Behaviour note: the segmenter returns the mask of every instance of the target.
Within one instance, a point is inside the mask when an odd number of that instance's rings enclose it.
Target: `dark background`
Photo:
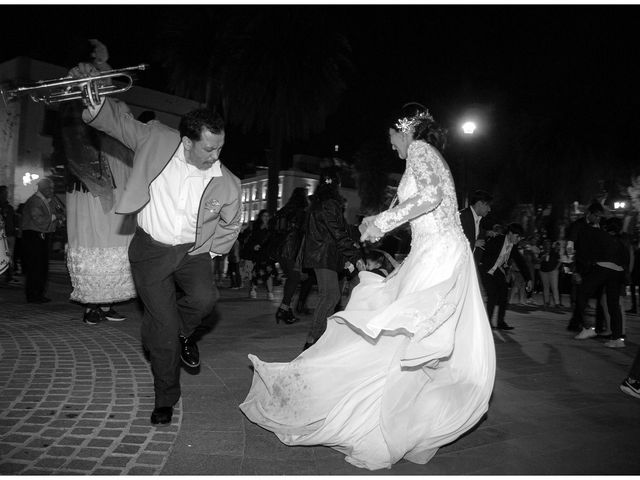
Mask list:
[[[257,5],[248,6],[190,5],[1,5],[0,62],[23,54],[50,63],[73,66],[87,38],[98,38],[109,47],[111,65],[116,68],[147,62],[153,67],[138,78],[139,85],[171,92],[158,50],[168,19],[178,22],[209,15],[214,32],[217,23],[231,9],[270,13],[292,9],[316,9],[333,29],[344,34],[350,44],[353,69],[347,77],[347,87],[321,132],[287,143],[287,152],[330,156],[335,144],[340,144],[340,156],[350,161],[367,143],[385,141],[387,124],[383,123],[390,110],[409,100],[427,104],[436,119],[450,130],[449,145],[444,153],[460,186],[466,168],[469,188],[484,188],[497,194],[499,203],[588,201],[605,189],[610,197],[621,195],[631,175],[638,172],[638,84],[640,7],[631,5],[319,5],[313,6]],[[239,164],[263,152],[267,142],[262,132],[244,132],[231,130],[225,161],[238,171],[245,168]],[[461,138],[458,125],[469,112],[479,121],[478,133],[472,138]],[[403,163],[393,160],[383,168],[401,172]]]

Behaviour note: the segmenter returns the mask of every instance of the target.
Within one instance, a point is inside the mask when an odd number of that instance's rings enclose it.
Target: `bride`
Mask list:
[[[412,249],[402,265],[386,279],[366,271],[359,272],[360,282],[353,291],[346,309],[329,318],[327,330],[314,345],[289,363],[266,363],[251,355],[254,371],[252,386],[240,408],[251,421],[273,432],[287,445],[327,445],[345,454],[346,460],[356,466],[372,470],[390,467],[402,458],[421,464],[428,462],[440,447],[453,441],[476,424],[487,410],[495,375],[495,348],[479,287],[472,254],[459,220],[454,182],[447,164],[439,152],[444,143],[444,134],[424,107],[418,104],[407,104],[389,127],[389,141],[401,159],[406,159],[406,168],[398,188],[399,203],[378,215],[365,218],[360,227],[363,241],[375,241],[402,224],[410,222],[412,233]]]

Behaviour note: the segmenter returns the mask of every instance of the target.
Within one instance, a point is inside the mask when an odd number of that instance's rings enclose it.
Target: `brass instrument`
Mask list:
[[[120,69],[108,70],[95,75],[81,78],[76,78],[69,76],[57,79],[39,81],[32,85],[20,87],[10,90],[0,88],[0,93],[6,105],[20,96],[27,95],[35,102],[41,102],[47,104],[57,103],[75,100],[82,100],[93,107],[100,103],[101,97],[126,91],[133,85],[133,78],[128,72],[147,69],[149,64],[139,64],[139,65]],[[119,78],[124,79],[125,84],[120,86],[112,84],[111,81]]]

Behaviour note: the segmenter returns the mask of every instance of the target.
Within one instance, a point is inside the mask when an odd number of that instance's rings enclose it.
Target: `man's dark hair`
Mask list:
[[[214,134],[221,134],[224,130],[224,121],[221,115],[214,109],[203,108],[189,112],[182,117],[179,126],[179,131],[181,138],[185,136],[193,141],[197,141],[201,139],[201,134],[204,127]]]
[[[480,201],[484,202],[489,203],[493,200],[493,196],[487,192],[483,190],[475,190],[471,195],[469,200],[469,204],[472,205]]]
[[[510,223],[507,227],[507,233],[513,233],[523,237],[524,234],[524,230],[521,224],[514,222],[515,223]]]

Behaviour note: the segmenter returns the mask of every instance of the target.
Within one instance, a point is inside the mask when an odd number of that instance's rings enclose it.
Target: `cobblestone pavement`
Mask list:
[[[578,341],[565,328],[570,315],[567,309],[542,310],[538,307],[518,307],[508,310],[507,321],[517,329],[508,332],[494,331],[497,359],[496,380],[488,414],[478,426],[451,444],[444,446],[426,466],[401,460],[389,470],[367,472],[348,464],[340,453],[326,447],[287,447],[271,433],[247,421],[238,408],[251,386],[252,373],[247,353],[257,354],[263,361],[289,361],[300,353],[312,318],[307,315],[294,325],[276,325],[274,316],[281,290],[276,290],[276,301],[268,301],[262,288],[256,301],[248,298],[246,290],[222,289],[217,314],[209,320],[212,330],[200,339],[201,369],[182,372],[182,396],[170,427],[151,427],[149,417],[153,406],[152,377],[139,345],[140,310],[134,301],[116,307],[128,316],[126,322],[106,322],[91,326],[81,323],[81,307],[68,302],[70,286],[62,263],[53,263],[49,295],[54,301],[45,305],[25,304],[21,286],[0,286],[0,475],[75,474],[262,475],[639,475],[640,469],[637,441],[640,430],[640,401],[621,393],[618,387],[627,372],[638,347],[640,316],[627,316],[627,348],[606,349],[601,338]]]
[[[148,475],[160,473],[177,436],[181,422],[181,409],[179,403],[171,426],[156,428],[148,422],[154,402],[152,379],[148,363],[142,355],[138,339],[108,325],[101,325],[100,330],[88,328],[68,313],[51,311],[58,306],[26,306],[8,302],[3,305],[0,326],[0,468],[0,474],[38,475],[43,474],[69,475],[76,474],[141,474]]]

